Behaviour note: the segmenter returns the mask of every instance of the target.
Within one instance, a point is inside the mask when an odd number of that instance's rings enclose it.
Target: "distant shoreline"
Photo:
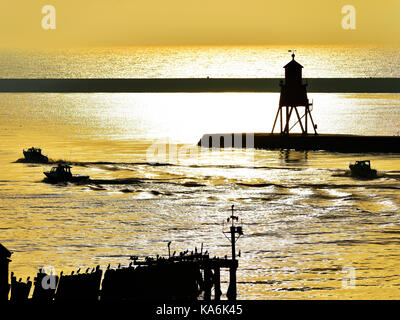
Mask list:
[[[24,79],[0,79],[0,93],[10,93],[14,92],[18,93],[44,93],[48,92],[61,93],[121,92],[241,92],[280,92],[279,82],[284,79],[278,78],[155,78],[133,79],[43,79]],[[332,93],[400,93],[400,78],[309,78],[304,80],[308,85],[307,92]]]

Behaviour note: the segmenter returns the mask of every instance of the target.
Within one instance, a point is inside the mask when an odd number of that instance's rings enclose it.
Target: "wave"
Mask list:
[[[275,187],[291,189],[301,188],[322,189],[349,189],[356,188],[377,189],[400,190],[400,186],[377,184],[369,185],[347,184],[306,184],[288,185],[284,185],[273,183],[243,183],[239,182],[235,184],[247,187],[251,187],[260,188],[273,186]]]
[[[114,184],[118,185],[135,184],[139,184],[143,182],[142,180],[135,178],[119,178],[115,179],[90,179],[85,183],[89,183],[98,185],[105,184],[110,185]]]
[[[29,163],[38,164],[55,165],[60,163],[67,164],[73,166],[80,166],[84,167],[104,165],[114,166],[107,169],[112,170],[125,169],[127,168],[118,168],[118,166],[140,166],[169,167],[167,166],[176,167],[199,168],[215,168],[238,169],[248,169],[281,170],[300,171],[307,170],[304,168],[289,167],[277,166],[258,166],[230,164],[206,164],[202,165],[196,164],[181,164],[158,162],[124,162],[102,161],[79,161],[55,160],[49,159],[49,161],[45,163],[40,163],[25,161],[27,160],[23,158],[21,158],[12,163]]]
[[[161,166],[175,166],[174,164],[168,163],[146,162],[122,162],[100,161],[88,161],[84,162],[80,161],[79,162],[73,161],[66,161],[68,162],[60,161],[49,162],[49,164],[52,164],[65,163],[69,165],[80,166],[87,167],[87,166],[108,165],[112,165],[116,166],[120,165],[125,166],[129,165],[130,166],[156,166],[154,167]]]
[[[278,291],[304,291],[321,290],[337,290],[337,288],[333,287],[300,287],[296,288],[290,287],[292,288],[280,288],[275,290]]]
[[[292,188],[289,186],[285,186],[280,184],[272,183],[247,183],[237,182],[236,185],[259,188],[268,187],[272,186],[282,188]]]
[[[22,163],[43,164],[52,165],[59,164],[59,163],[77,166],[103,165],[133,165],[131,166],[139,165],[162,166],[173,166],[176,164],[157,162],[124,162],[102,161],[71,161],[60,159],[56,160],[52,159],[49,159],[48,162],[33,162],[24,158],[20,158],[15,161],[11,163]]]
[[[153,184],[161,184],[174,185],[179,187],[192,188],[202,188],[208,185],[201,180],[199,181],[187,181],[188,177],[160,178],[141,178],[132,177],[128,178],[102,179],[90,179],[78,182],[75,184],[83,185],[87,185],[93,190],[103,190],[102,185],[130,185]],[[252,183],[242,182],[233,182],[233,184],[245,188],[266,188],[273,187],[279,189],[288,189],[293,190],[300,189],[323,190],[330,190],[335,189],[340,190],[353,189],[357,189],[361,188],[365,189],[382,190],[400,190],[400,186],[391,184],[348,184],[314,183],[286,184],[288,185],[269,182]],[[349,194],[341,194],[337,195],[333,194],[321,194],[316,193],[308,195],[311,197],[325,199],[350,199],[355,195]],[[42,181],[48,182],[45,177]],[[63,185],[68,183],[59,183]]]
[[[130,170],[127,166],[133,167],[138,166],[165,167],[202,168],[248,169],[267,170],[279,170],[300,171],[309,170],[309,168],[299,168],[276,166],[257,166],[227,165],[221,164],[213,165],[209,164],[203,165],[187,165],[158,162],[124,162],[102,161],[76,161],[54,160],[50,159],[48,163],[31,163],[35,165],[52,165],[60,163],[65,163],[72,166],[90,167],[93,166],[109,166],[102,168],[109,171]],[[248,187],[260,188],[273,186],[279,188],[314,188],[325,189],[336,188],[340,189],[353,188],[357,188],[361,185],[353,184],[310,184],[288,185],[273,183],[252,183],[238,182],[237,185]],[[349,170],[327,168],[325,169],[312,169],[333,172],[332,177],[350,177],[357,181],[373,181],[381,179],[392,180],[400,180],[399,171],[378,172],[377,177],[367,179],[351,177]],[[106,180],[90,180],[90,182],[98,184],[129,184],[138,183],[142,180],[166,182],[179,179],[187,179],[187,177],[177,177],[175,178],[156,179],[152,178],[141,178],[139,179],[133,178]],[[400,187],[382,184],[364,185],[362,187],[370,189],[387,189],[398,190]],[[188,182],[183,185],[190,187],[201,187],[206,185],[196,182]],[[23,157],[14,162],[28,163]],[[0,181],[1,182],[10,182],[8,181]]]

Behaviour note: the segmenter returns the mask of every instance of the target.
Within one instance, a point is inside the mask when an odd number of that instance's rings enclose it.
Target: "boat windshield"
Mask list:
[[[370,168],[370,161],[368,160],[364,161],[357,161],[355,162],[355,166],[359,167],[360,168]]]

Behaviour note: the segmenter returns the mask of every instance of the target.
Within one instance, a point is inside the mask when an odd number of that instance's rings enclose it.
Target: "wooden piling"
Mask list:
[[[210,267],[205,267],[204,270],[204,287],[205,285],[204,294],[204,300],[207,301],[211,301],[211,291],[213,284],[213,277],[212,272]]]
[[[9,263],[11,262],[10,258],[12,254],[8,249],[1,244],[0,245],[0,302],[9,300],[8,299],[8,297],[10,289],[9,278]]]
[[[220,270],[219,266],[218,266],[214,268],[214,299],[215,301],[219,301],[221,297],[222,291],[221,293],[220,278]]]

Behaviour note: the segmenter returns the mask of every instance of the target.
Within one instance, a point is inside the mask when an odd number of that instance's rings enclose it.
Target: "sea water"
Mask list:
[[[230,244],[222,232],[233,204],[245,232],[236,245],[240,253],[238,274],[238,299],[398,299],[400,295],[400,253],[400,154],[347,154],[319,151],[313,152],[221,149],[208,150],[195,146],[203,134],[219,132],[270,132],[278,106],[279,93],[93,93],[89,94],[23,93],[1,93],[0,99],[0,242],[13,252],[10,268],[18,277],[34,276],[40,266],[52,266],[57,273],[97,266],[128,265],[130,256],[168,255],[167,243],[172,240],[171,251],[193,250],[202,246],[213,256],[230,255]],[[158,48],[80,49],[43,52],[3,51],[0,55],[2,78],[61,77],[282,77],[282,67],[290,58],[282,47],[205,48]],[[398,135],[400,127],[400,94],[369,94],[311,93],[308,97],[314,101],[313,117],[321,133]],[[391,48],[303,47],[296,58],[305,66],[304,77],[398,77],[397,56]],[[85,184],[45,184],[43,172],[52,165],[14,163],[22,154],[22,148],[40,147],[50,159],[73,161],[72,173],[90,175],[91,181]],[[367,158],[378,171],[378,179],[364,180],[350,177],[347,172],[349,162]],[[226,293],[228,274],[223,273],[222,290]]]

